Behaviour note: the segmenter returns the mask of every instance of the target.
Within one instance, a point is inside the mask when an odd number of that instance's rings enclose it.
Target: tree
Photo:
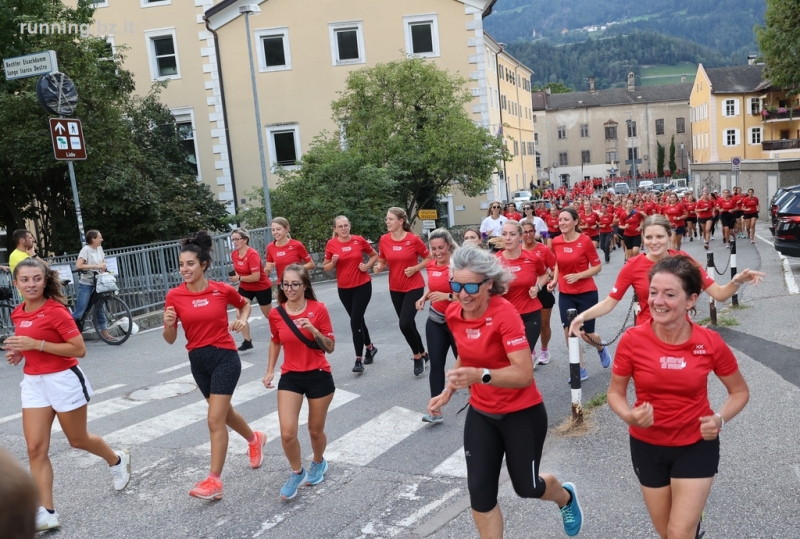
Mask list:
[[[669,163],[668,165],[670,173],[670,177],[674,177],[677,169],[675,158],[675,153],[676,151],[674,139],[674,135],[672,135],[671,142],[669,152]]]
[[[665,155],[665,146],[661,145],[659,141],[657,141],[657,160],[656,173],[658,177],[662,177],[664,175]]]
[[[544,85],[540,87],[538,86],[533,86],[533,91],[540,91],[550,89],[551,94],[570,93],[573,89],[567,86],[562,82],[560,81],[558,82],[551,82]]]
[[[800,26],[798,22],[798,13],[800,13],[800,0],[767,0],[767,4],[763,26],[756,26],[756,37],[762,54],[762,58],[766,63],[764,76],[771,81],[774,86],[789,90],[792,95],[800,90],[800,53],[796,45],[800,40]]]

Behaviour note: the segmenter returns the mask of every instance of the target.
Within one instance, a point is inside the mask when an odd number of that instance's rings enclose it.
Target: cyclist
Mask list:
[[[87,244],[81,249],[76,262],[76,268],[80,273],[76,305],[72,315],[78,326],[82,331],[80,320],[84,315],[88,306],[95,287],[93,272],[103,273],[108,269],[104,259],[104,253],[102,248],[103,238],[99,230],[89,230],[85,234]],[[106,321],[104,313],[102,309],[97,311],[99,328],[95,328],[109,340],[113,339],[106,328]]]

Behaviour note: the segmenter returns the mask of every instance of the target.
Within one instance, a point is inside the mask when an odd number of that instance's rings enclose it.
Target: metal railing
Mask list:
[[[762,141],[762,151],[772,151],[794,149],[800,149],[800,139],[780,139],[782,140]]]

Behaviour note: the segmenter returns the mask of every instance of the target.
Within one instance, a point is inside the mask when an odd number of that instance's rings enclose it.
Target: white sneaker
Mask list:
[[[36,532],[54,529],[61,527],[58,514],[58,512],[50,513],[41,505],[36,515]]]
[[[126,449],[114,452],[120,457],[120,463],[110,467],[110,472],[112,476],[114,484],[114,489],[118,491],[124,489],[129,483],[131,475],[131,459],[129,451]]]
[[[539,364],[544,365],[549,363],[550,361],[550,357],[549,350],[541,350],[539,354],[538,361]]]

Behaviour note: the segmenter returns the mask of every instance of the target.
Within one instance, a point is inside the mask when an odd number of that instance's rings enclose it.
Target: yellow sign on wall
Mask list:
[[[423,219],[434,219],[432,220],[438,219],[438,214],[437,210],[433,209],[419,209],[418,212],[418,218]]]

